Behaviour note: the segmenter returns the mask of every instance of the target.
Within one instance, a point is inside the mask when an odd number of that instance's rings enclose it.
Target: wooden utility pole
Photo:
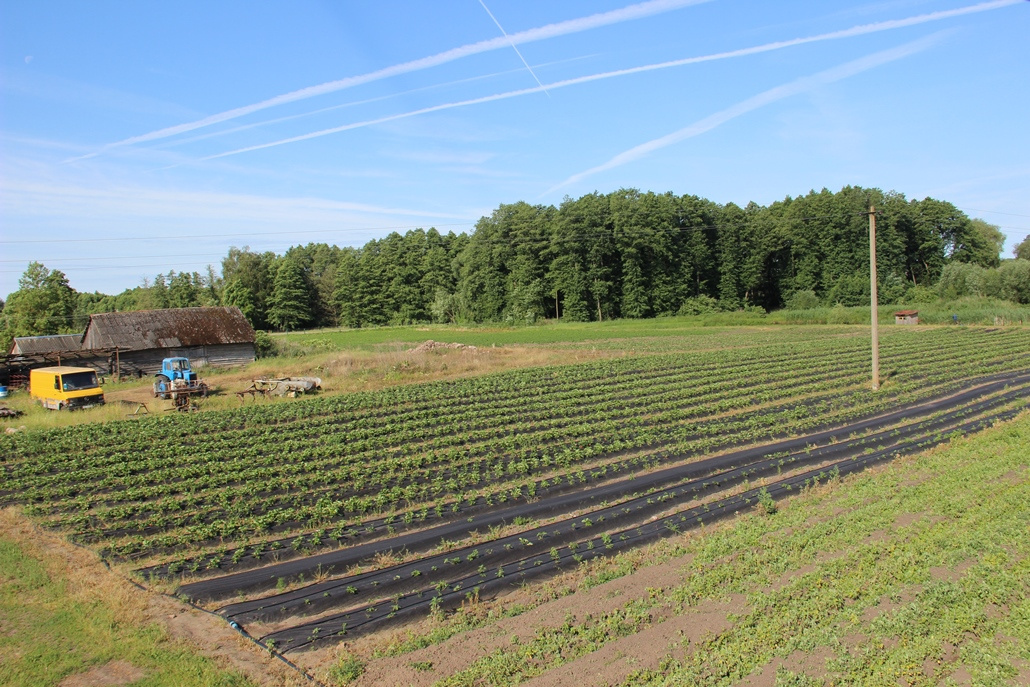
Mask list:
[[[869,212],[870,272],[871,300],[871,325],[872,347],[872,390],[878,390],[880,385],[879,372],[878,327],[878,304],[877,283],[875,207],[871,205]]]

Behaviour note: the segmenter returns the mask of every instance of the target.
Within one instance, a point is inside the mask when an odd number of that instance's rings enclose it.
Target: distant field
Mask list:
[[[870,311],[869,307],[825,308],[806,310],[781,310],[766,314],[744,312],[716,313],[691,317],[666,317],[650,319],[628,319],[586,323],[546,321],[530,326],[506,327],[486,325],[418,325],[306,331],[279,335],[275,339],[310,350],[380,349],[420,343],[428,339],[482,346],[569,344],[655,338],[708,338],[730,334],[733,329],[746,328],[756,331],[787,325],[869,325]],[[880,305],[878,321],[884,325],[893,325],[895,310],[914,309],[919,311],[921,324],[940,325],[960,325],[1030,325],[1030,306],[982,299],[966,299],[948,303]],[[766,333],[770,337],[783,334]]]
[[[694,318],[659,318],[647,320],[620,320],[587,323],[545,322],[531,326],[509,327],[488,326],[420,325],[308,331],[280,335],[276,337],[287,342],[295,342],[316,348],[335,349],[357,349],[409,344],[416,345],[428,339],[444,342],[454,342],[483,347],[511,345],[570,343],[658,337],[690,337],[710,336],[714,333]],[[724,325],[717,333],[727,333],[728,327]],[[763,325],[760,318],[749,324]]]

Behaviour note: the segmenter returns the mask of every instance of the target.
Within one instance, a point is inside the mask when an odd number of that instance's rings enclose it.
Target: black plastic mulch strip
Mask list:
[[[422,531],[405,534],[383,541],[373,542],[226,576],[202,580],[181,586],[177,592],[199,601],[208,601],[234,596],[241,592],[257,592],[273,588],[283,581],[344,570],[382,553],[403,550],[416,552],[434,548],[443,539],[462,538],[475,529],[481,531],[522,518],[539,518],[585,508],[592,505],[730,467],[747,464],[772,453],[782,453],[830,441],[843,433],[849,434],[948,409],[1002,388],[1008,383],[1029,380],[1025,375],[1005,375],[1003,379],[952,396],[884,414],[845,426],[764,446],[755,447],[625,480],[569,495],[559,495],[482,514]]]
[[[316,621],[295,626],[260,637],[263,644],[280,653],[313,649],[367,633],[387,625],[439,610],[457,607],[467,600],[505,592],[532,579],[554,574],[570,564],[577,565],[582,561],[636,547],[720,520],[754,508],[763,490],[774,500],[780,500],[829,477],[848,475],[905,454],[927,449],[948,439],[943,436],[932,436],[904,448],[890,448],[851,458],[723,499],[713,506],[707,505],[689,509],[640,526],[579,541],[575,552],[566,546],[555,552],[541,552],[508,566],[510,570],[477,572],[449,582],[446,588],[430,588],[386,599],[377,604],[322,618]],[[953,428],[950,432],[968,433],[1018,414],[1020,409],[1001,412],[995,417],[978,419]]]
[[[963,418],[993,409],[1023,395],[1026,391],[1021,388],[911,425],[857,438],[817,449],[811,449],[785,456],[780,455],[633,498],[627,501],[554,523],[475,545],[369,572],[330,580],[269,597],[231,604],[219,609],[218,613],[238,622],[273,622],[292,615],[314,615],[342,605],[351,605],[365,598],[385,596],[395,588],[406,590],[416,582],[420,585],[443,579],[453,570],[451,566],[473,561],[490,567],[504,565],[523,556],[528,546],[552,547],[562,546],[580,536],[585,523],[604,524],[606,529],[646,520],[678,503],[722,491],[751,479],[776,474],[784,467],[789,470],[858,454],[871,445],[883,449],[885,443],[895,447],[909,439],[948,428]]]

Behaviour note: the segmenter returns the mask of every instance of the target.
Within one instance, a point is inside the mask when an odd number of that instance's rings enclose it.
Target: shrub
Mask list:
[[[1001,297],[1016,303],[1023,304],[1030,304],[1030,260],[1017,259],[1004,261],[997,270],[1001,284]]]
[[[826,320],[827,324],[848,324],[853,323],[854,318],[850,310],[839,302],[828,312]]]
[[[276,357],[280,353],[278,345],[266,331],[259,330],[255,332],[255,342],[256,358]]]
[[[903,301],[908,303],[925,304],[936,302],[938,298],[937,292],[932,288],[922,285],[915,285],[908,289]]]
[[[720,309],[718,301],[710,296],[702,295],[688,298],[687,298],[681,306],[677,314],[681,316],[693,316],[717,313]]]
[[[851,274],[840,277],[832,287],[827,295],[828,302],[846,306],[859,306],[868,304],[870,300],[870,282],[868,272]]]
[[[799,290],[792,293],[786,300],[785,306],[787,310],[805,310],[817,308],[821,305],[820,300],[813,290]]]

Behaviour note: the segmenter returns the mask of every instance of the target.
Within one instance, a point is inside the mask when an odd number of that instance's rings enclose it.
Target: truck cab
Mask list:
[[[37,368],[30,371],[30,395],[48,409],[56,410],[84,408],[104,404],[105,400],[95,370],[87,368],[58,366],[56,367]]]

